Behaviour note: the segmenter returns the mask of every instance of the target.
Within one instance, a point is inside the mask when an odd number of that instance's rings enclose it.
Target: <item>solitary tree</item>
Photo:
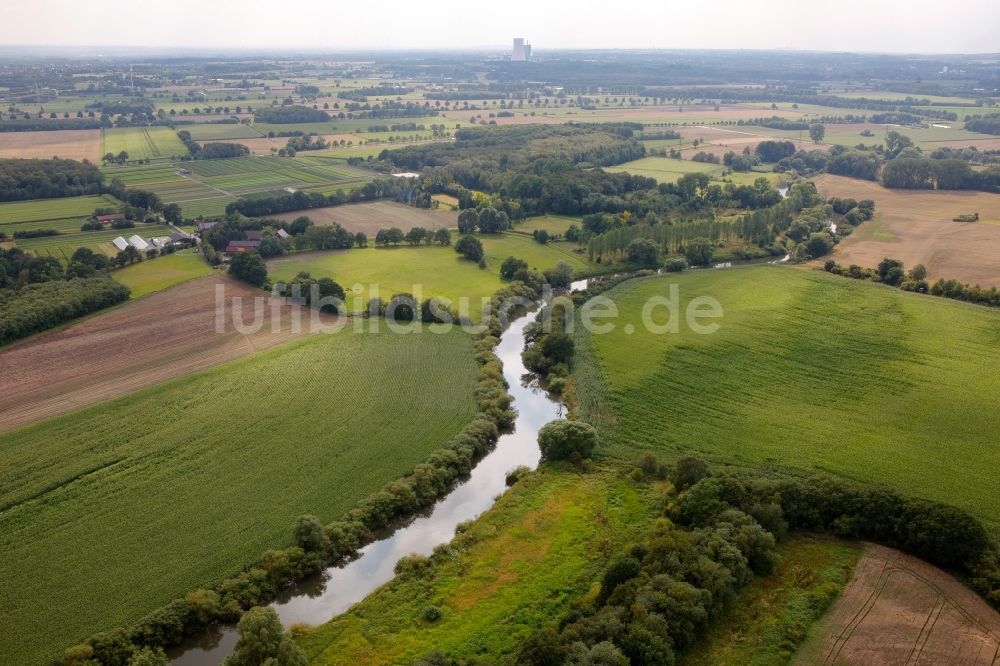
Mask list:
[[[587,458],[591,456],[597,445],[598,440],[596,430],[588,423],[580,421],[567,420],[551,421],[540,429],[538,437],[538,441],[544,460],[559,460],[574,457]]]
[[[270,666],[304,666],[308,663],[302,651],[284,631],[276,612],[271,607],[254,607],[245,613],[238,623],[239,638],[235,646],[233,654],[225,659],[224,666],[259,666],[263,664]]]
[[[456,243],[455,248],[457,252],[466,258],[472,261],[478,262],[484,258],[484,252],[482,244],[478,238],[470,235],[465,235]]]
[[[819,123],[815,123],[810,125],[809,130],[809,134],[811,139],[816,143],[820,143],[823,139],[825,135],[825,126]]]

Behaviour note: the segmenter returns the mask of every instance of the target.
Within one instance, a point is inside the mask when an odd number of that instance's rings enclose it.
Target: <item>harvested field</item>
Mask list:
[[[272,319],[273,309],[265,308],[265,324],[259,333],[247,335],[236,332],[230,324],[224,333],[216,333],[216,285],[226,285],[227,311],[231,313],[231,296],[256,297],[262,293],[223,277],[209,276],[185,283],[62,329],[41,335],[0,350],[0,412],[4,415],[0,425],[1,432],[74,410],[265,349],[300,336],[291,329],[292,307],[282,305],[277,309],[280,319]],[[38,368],[46,368],[44,382],[38,382]],[[246,321],[253,319],[252,311],[247,309]]]
[[[821,664],[839,665],[900,664],[943,666],[954,664],[989,666],[996,663],[1000,649],[1000,616],[975,594],[946,573],[920,560],[889,548],[868,544],[850,583],[832,609],[816,628],[798,653],[795,663],[803,666]]]
[[[875,219],[862,225],[834,249],[834,258],[841,264],[874,267],[885,257],[899,258],[909,267],[922,262],[927,268],[929,279],[947,278],[987,287],[1000,285],[1000,263],[996,258],[1000,252],[1000,203],[1000,195],[973,191],[896,190],[885,188],[874,182],[824,174],[813,179],[822,195],[876,200]],[[957,215],[977,212],[980,216],[980,223],[961,223],[952,221]]]
[[[928,147],[932,150],[938,148],[944,148],[948,147],[956,149],[970,147],[974,147],[980,150],[1000,150],[1000,137],[989,138],[966,140],[942,141],[934,141],[928,142]]]
[[[417,226],[433,229],[445,227],[455,227],[457,223],[457,215],[454,211],[421,209],[390,201],[372,202],[290,212],[273,217],[289,222],[302,215],[308,216],[316,225],[329,225],[335,223],[354,233],[363,232],[370,237],[374,236],[379,229],[397,227],[405,231]]]
[[[88,129],[84,130],[76,130],[21,132],[0,132],[0,158],[38,158],[45,159],[57,156],[61,158],[80,160],[86,159],[96,163],[101,158],[101,129]]]

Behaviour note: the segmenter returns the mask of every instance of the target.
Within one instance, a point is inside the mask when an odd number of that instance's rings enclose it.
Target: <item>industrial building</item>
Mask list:
[[[531,57],[531,45],[526,42],[525,38],[513,38],[513,51],[511,61],[528,61]]]

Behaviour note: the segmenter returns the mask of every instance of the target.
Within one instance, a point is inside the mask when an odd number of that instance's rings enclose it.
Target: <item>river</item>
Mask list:
[[[497,497],[505,491],[505,473],[519,465],[535,468],[541,459],[536,434],[545,423],[565,416],[562,404],[551,399],[524,367],[520,356],[524,346],[524,328],[537,314],[531,312],[514,321],[502,335],[495,352],[502,362],[514,406],[518,413],[513,432],[501,435],[495,448],[480,460],[468,477],[427,511],[382,539],[373,542],[361,549],[358,558],[341,567],[330,567],[318,577],[304,581],[271,604],[286,627],[297,623],[322,624],[343,613],[376,589],[393,578],[395,564],[403,557],[411,554],[430,555],[436,546],[452,541],[457,524],[477,517],[493,505]],[[238,636],[235,626],[213,625],[168,653],[174,666],[215,666],[231,653]],[[573,289],[586,288],[586,280],[573,283]]]

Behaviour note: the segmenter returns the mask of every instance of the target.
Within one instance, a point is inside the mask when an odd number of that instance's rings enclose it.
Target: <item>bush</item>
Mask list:
[[[692,457],[685,457],[676,462],[668,478],[677,490],[682,492],[710,474],[707,463],[700,459]]]
[[[598,443],[597,433],[593,426],[586,422],[567,420],[552,421],[539,430],[538,440],[543,458],[547,460],[561,460],[576,457],[583,459],[591,457]]]
[[[680,272],[686,270],[688,267],[688,261],[683,257],[673,257],[667,259],[664,263],[664,269],[668,272]]]
[[[434,605],[429,605],[422,609],[420,616],[423,620],[429,623],[437,622],[441,618],[443,614],[440,608]]]
[[[512,486],[527,476],[531,474],[531,470],[528,466],[521,465],[507,472],[505,479],[505,485],[509,487]]]

